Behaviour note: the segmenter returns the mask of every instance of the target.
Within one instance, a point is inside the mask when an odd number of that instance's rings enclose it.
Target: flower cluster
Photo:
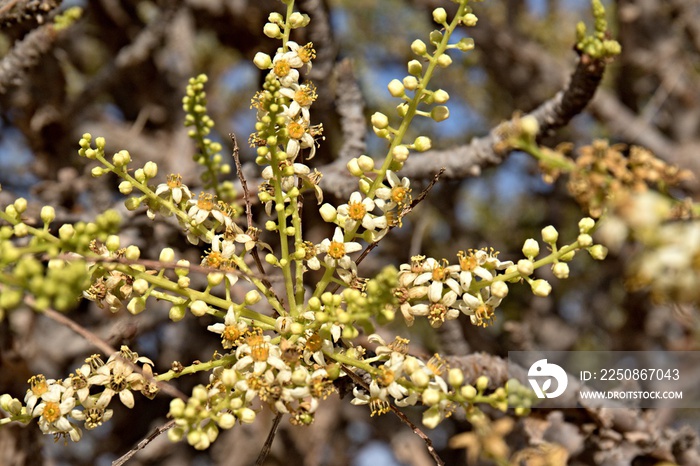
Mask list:
[[[97,354],[86,359],[84,364],[63,380],[48,379],[40,374],[31,377],[28,382],[30,386],[24,398],[24,404],[6,394],[0,400],[0,407],[9,413],[13,419],[25,422],[36,418],[43,433],[53,434],[56,439],[69,438],[76,443],[83,435],[78,421],[88,430],[94,429],[110,419],[113,413],[108,407],[113,397],[117,396],[126,407],[133,408],[135,403],[132,391],[138,391],[150,399],[154,398],[159,389],[154,381],[152,371],[152,361],[133,352],[127,346],[122,346],[120,352],[114,354],[105,363]],[[141,363],[140,372],[134,371]]]

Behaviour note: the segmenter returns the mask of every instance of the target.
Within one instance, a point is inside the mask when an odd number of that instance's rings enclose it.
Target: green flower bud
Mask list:
[[[444,106],[437,106],[432,109],[430,115],[433,120],[437,122],[443,121],[449,118],[450,113],[448,107]]]
[[[540,297],[544,297],[548,296],[551,292],[552,288],[550,284],[545,280],[540,279],[534,280],[531,284],[531,288],[534,295]]]
[[[451,57],[446,54],[442,54],[444,55],[440,55],[437,59],[437,65],[441,67],[441,68],[445,68],[451,65],[452,61]]]
[[[422,370],[417,370],[412,373],[410,377],[412,381],[416,387],[423,388],[428,386],[430,379],[428,375]]]
[[[465,385],[460,389],[460,393],[465,399],[470,400],[474,399],[477,395],[478,393],[475,387],[471,385]]]
[[[91,176],[97,179],[109,171],[101,167],[93,167],[91,170]]]
[[[386,129],[389,125],[389,121],[387,116],[380,112],[375,112],[371,117],[371,122],[374,127],[378,129]]]
[[[136,315],[144,311],[146,307],[146,299],[142,297],[137,297],[131,299],[127,305],[127,309],[132,315]]]
[[[130,182],[126,181],[122,181],[119,185],[118,188],[121,194],[125,195],[129,195],[133,190],[133,186]]]
[[[591,236],[589,234],[583,233],[577,237],[577,241],[579,245],[580,246],[585,248],[590,246],[593,244],[593,240]]]
[[[531,259],[537,256],[540,250],[539,245],[537,241],[529,237],[524,243],[522,250],[523,254],[528,258]]]
[[[263,29],[263,33],[268,37],[274,39],[281,37],[281,32],[280,28],[277,24],[271,23],[266,23]]]
[[[433,17],[433,20],[437,23],[442,25],[446,25],[445,24],[447,20],[447,14],[445,9],[441,7],[434,9],[432,13]]]
[[[527,276],[531,275],[534,271],[534,265],[532,261],[527,259],[523,259],[518,261],[517,265],[517,269],[519,273],[523,276]]]
[[[182,277],[178,277],[177,283],[178,287],[183,288],[187,288],[190,286],[191,280],[189,277],[185,276],[180,276]]]
[[[399,98],[405,96],[405,89],[401,81],[394,79],[389,82],[388,87],[390,94],[394,97]]]
[[[235,412],[236,417],[243,423],[248,424],[255,422],[256,415],[255,411],[249,408],[243,408]]]
[[[477,16],[472,13],[468,13],[463,17],[462,22],[465,26],[470,27],[472,27],[476,25],[478,20]]]
[[[205,301],[199,300],[194,300],[190,305],[190,309],[191,313],[197,317],[204,316],[208,310],[208,306]]]
[[[146,176],[144,171],[141,167],[135,171],[134,176],[134,177],[137,181],[141,183],[145,183],[146,181]]]
[[[369,172],[373,170],[375,165],[374,160],[370,157],[366,155],[361,155],[357,160],[360,169],[361,169],[365,172]]]
[[[169,317],[173,322],[177,322],[183,319],[186,313],[186,307],[182,305],[174,305],[170,308],[169,313]]]
[[[226,430],[231,428],[235,425],[236,419],[234,415],[228,412],[221,413],[217,421],[217,425],[221,428]]]
[[[145,294],[148,290],[149,286],[149,283],[145,280],[141,278],[137,278],[139,279],[134,280],[132,287],[134,292],[135,292],[140,295],[141,295]]]
[[[394,158],[394,160],[398,162],[403,163],[408,159],[409,153],[409,149],[404,145],[398,145],[392,150],[392,154]]]
[[[523,134],[529,137],[534,137],[538,134],[539,130],[539,124],[537,120],[534,116],[530,115],[526,115],[520,119],[520,128]]]
[[[460,369],[456,368],[451,368],[448,373],[448,383],[454,387],[458,387],[462,385],[464,381],[464,374]]]
[[[25,212],[28,204],[26,199],[21,197],[15,200],[13,204],[16,210],[19,214],[21,214]]]
[[[351,174],[356,177],[358,177],[362,176],[364,172],[363,171],[359,166],[358,159],[356,158],[351,158],[346,165],[346,167]]]
[[[413,76],[420,77],[422,73],[422,64],[417,60],[410,60],[407,67],[408,69],[408,73]]]
[[[596,244],[587,249],[591,257],[596,260],[604,260],[608,253],[608,249],[604,246],[600,244]]]
[[[63,224],[59,229],[59,238],[63,241],[68,241],[73,238],[75,234],[75,230],[72,224]]]
[[[141,199],[136,197],[131,197],[125,201],[125,206],[129,211],[133,211],[137,209],[141,204]]]
[[[418,80],[413,76],[407,76],[403,79],[402,83],[405,89],[409,90],[410,91],[414,91],[418,86]]]
[[[545,242],[549,244],[555,244],[558,239],[558,232],[554,226],[550,225],[541,230],[542,237]]]
[[[441,401],[441,394],[437,389],[429,388],[423,391],[422,398],[422,403],[427,406],[431,406],[436,405]]]
[[[565,279],[569,277],[569,268],[568,264],[561,262],[552,265],[552,271],[555,277],[559,279]]]
[[[148,179],[154,178],[157,174],[158,170],[157,164],[151,161],[148,161],[144,166],[143,170],[145,175]]]
[[[586,218],[581,219],[578,224],[580,232],[581,233],[588,233],[595,226],[595,222],[592,218],[588,217],[584,217]]]
[[[449,99],[449,94],[445,91],[441,89],[437,89],[433,94],[433,99],[435,103],[440,104],[445,104]]]
[[[131,245],[126,248],[125,254],[125,258],[129,259],[130,260],[138,260],[140,256],[140,250],[137,246],[133,245]]]
[[[171,248],[163,248],[159,256],[159,261],[164,262],[173,262],[175,258],[175,254],[173,249]]]
[[[255,55],[253,62],[255,66],[262,70],[266,70],[270,68],[272,63],[271,57],[267,54],[260,52]]]
[[[13,226],[14,235],[19,238],[19,237],[23,237],[28,235],[29,233],[28,226],[24,223],[19,223]]]
[[[424,56],[427,52],[427,47],[425,43],[421,40],[417,39],[413,41],[411,45],[411,49],[416,55],[420,56]]]
[[[253,305],[261,301],[261,297],[260,293],[256,290],[251,290],[246,293],[245,298],[245,304],[249,306]]]
[[[430,149],[431,147],[431,141],[428,137],[422,136],[420,136],[415,139],[414,144],[414,148],[419,152],[424,152]]]
[[[490,287],[491,295],[497,298],[502,299],[506,297],[509,291],[508,287],[506,283],[502,281],[495,281]]]
[[[475,44],[473,38],[462,38],[456,45],[456,46],[460,51],[465,52],[472,50],[475,48]]]
[[[489,382],[489,378],[486,376],[482,375],[477,378],[476,383],[476,387],[479,392],[482,392],[488,388]]]

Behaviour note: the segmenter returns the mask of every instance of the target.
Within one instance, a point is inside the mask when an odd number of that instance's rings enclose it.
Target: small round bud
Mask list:
[[[537,256],[540,250],[539,245],[537,241],[529,237],[524,243],[522,250],[523,254],[528,258],[531,259]]]
[[[369,172],[373,170],[374,170],[375,165],[374,160],[370,157],[366,155],[361,155],[357,160],[360,169],[361,169],[365,172]]]
[[[59,238],[63,241],[68,241],[74,236],[75,232],[73,225],[69,224],[63,224],[59,229]]]
[[[414,373],[420,369],[420,365],[418,361],[415,357],[407,357],[404,362],[403,368],[405,373],[410,376]]]
[[[403,80],[403,84],[406,90],[413,91],[417,88],[418,84],[418,80],[413,76],[405,76]]]
[[[204,301],[200,300],[194,300],[190,305],[190,310],[192,314],[198,317],[200,317],[206,314],[208,310],[208,306]]]
[[[141,205],[141,201],[142,200],[137,197],[132,197],[128,199],[124,203],[127,210],[132,211],[136,210]]]
[[[411,50],[417,55],[422,56],[426,54],[427,52],[427,47],[425,43],[421,40],[417,39],[412,42],[411,46]]]
[[[588,217],[584,217],[586,218],[581,219],[578,224],[580,232],[583,233],[588,233],[595,226],[595,222],[592,218]]]
[[[534,116],[530,115],[526,115],[520,119],[520,128],[523,134],[529,137],[534,137],[538,134],[539,130],[539,124],[537,120]]]
[[[452,63],[452,60],[450,56],[446,54],[442,54],[444,55],[440,55],[437,59],[437,65],[443,68],[449,67]]]
[[[346,167],[351,174],[356,177],[360,177],[364,174],[363,170],[360,168],[359,163],[357,158],[351,158],[346,165]]]
[[[249,306],[253,305],[261,301],[261,297],[260,293],[256,290],[251,290],[246,293],[244,303]]]
[[[394,79],[389,82],[388,87],[389,91],[392,96],[397,98],[401,97],[405,95],[405,89],[401,81]]]
[[[175,305],[170,308],[169,313],[169,317],[173,322],[177,322],[183,319],[186,313],[186,309],[185,306],[181,305]]]
[[[410,60],[407,65],[408,73],[411,75],[418,77],[422,74],[422,64],[417,60]]]
[[[231,428],[235,425],[236,419],[234,415],[228,412],[223,412],[219,417],[217,421],[217,425],[222,429],[226,430]]]
[[[158,170],[157,164],[151,161],[148,161],[144,166],[143,170],[145,175],[148,179],[154,178],[157,174]]]
[[[504,299],[507,295],[509,290],[507,284],[502,281],[495,281],[490,287],[491,295],[499,299]]]
[[[465,399],[470,400],[476,397],[478,393],[475,387],[471,385],[465,385],[460,389],[460,393]]]
[[[479,392],[482,392],[488,388],[489,382],[489,378],[486,376],[482,375],[477,378],[476,383],[476,387]]]
[[[268,253],[267,255],[266,253],[265,260],[266,262],[271,265],[277,265],[279,261],[278,260],[272,253]]]
[[[402,104],[397,105],[396,109],[397,113],[398,116],[402,118],[405,117],[408,112],[409,107],[407,106],[409,105],[404,102],[400,103]]]
[[[144,171],[141,167],[134,172],[134,177],[138,182],[143,183],[146,181],[146,176]]]
[[[24,237],[28,235],[29,233],[28,226],[24,223],[18,223],[13,227],[14,235],[17,237]]]
[[[268,231],[276,231],[277,229],[277,223],[271,220],[267,220],[265,224],[265,229]]]
[[[235,412],[236,416],[242,423],[249,424],[254,422],[256,417],[256,412],[249,408],[243,408]]]
[[[26,199],[21,197],[15,200],[13,204],[16,210],[19,214],[21,214],[25,212],[28,204]]]
[[[408,159],[409,153],[409,149],[404,145],[398,145],[392,150],[392,154],[394,158],[394,160],[398,162],[403,163]]]
[[[184,276],[180,276],[182,277],[178,277],[177,283],[178,287],[183,288],[188,288],[190,285],[191,281],[190,277]]]
[[[275,39],[281,36],[281,31],[278,25],[273,23],[266,23],[263,29],[263,33],[268,37]]]
[[[435,103],[440,104],[445,104],[449,99],[449,94],[445,91],[441,89],[437,89],[433,94],[433,99]]]
[[[554,226],[550,225],[541,230],[542,238],[545,242],[549,244],[553,244],[557,242],[558,238],[558,232]]]
[[[133,186],[130,182],[126,181],[123,181],[119,184],[118,188],[120,193],[126,195],[130,195],[133,190]]]
[[[136,297],[131,299],[127,305],[127,310],[133,315],[139,314],[145,310],[146,306],[146,299],[142,297]]]
[[[375,112],[371,117],[371,122],[374,127],[378,129],[386,129],[389,125],[389,121],[387,116],[380,112]]]
[[[527,276],[531,275],[534,271],[534,265],[532,261],[525,259],[523,259],[518,261],[517,265],[517,269],[519,273],[523,276]]]
[[[272,63],[270,56],[262,52],[258,52],[255,56],[253,62],[258,69],[264,70],[269,69]]]
[[[474,49],[475,47],[474,39],[472,38],[463,38],[457,43],[457,47],[460,51],[465,52],[469,51]]]
[[[360,179],[358,183],[359,189],[363,194],[367,194],[371,188],[370,184],[367,180],[363,179]]]
[[[142,295],[146,293],[149,287],[149,283],[145,280],[141,278],[137,278],[139,279],[134,280],[132,287],[134,292],[135,292],[140,295]]]
[[[431,406],[435,405],[439,403],[441,399],[441,394],[437,389],[429,388],[423,391],[422,398],[422,403],[427,406]]]
[[[552,271],[555,277],[559,279],[565,279],[569,277],[569,268],[568,264],[561,262],[552,265]]]
[[[430,116],[434,121],[439,122],[443,121],[449,118],[450,113],[448,107],[444,106],[435,106],[431,111]]]
[[[448,373],[448,383],[455,387],[461,386],[464,381],[464,374],[460,369],[456,368],[451,368]]]
[[[596,244],[587,249],[591,257],[596,260],[604,260],[608,254],[608,250],[604,245]]]
[[[575,256],[576,251],[574,250],[571,251],[563,255],[559,258],[560,260],[566,262],[570,262]]]
[[[164,262],[173,262],[175,258],[174,250],[171,248],[163,248],[159,256],[159,261]]]
[[[411,379],[414,384],[415,385],[420,388],[427,387],[430,381],[429,377],[423,370],[417,370],[410,375]]]
[[[478,20],[477,16],[472,13],[468,13],[463,17],[462,22],[465,26],[470,27],[474,26],[476,25]]]
[[[95,178],[98,178],[108,172],[108,171],[104,169],[101,167],[93,167],[91,170],[91,176]]]
[[[120,238],[116,235],[109,235],[105,241],[105,245],[108,251],[113,252],[120,248]]]
[[[41,220],[46,224],[47,224],[51,222],[55,219],[56,214],[55,213],[55,209],[51,206],[43,206],[40,213]]]
[[[335,207],[328,203],[324,203],[319,210],[320,213],[324,221],[329,223],[334,222],[337,216],[337,211]]]
[[[224,273],[218,272],[207,273],[207,282],[209,287],[213,287],[217,286],[221,283],[222,283],[225,277]]]
[[[124,256],[129,260],[138,260],[140,256],[140,250],[137,246],[133,245],[129,245],[126,249]]]
[[[545,280],[540,279],[534,280],[531,284],[531,288],[534,295],[540,297],[544,297],[548,296],[551,292],[552,288],[550,284]]]
[[[424,136],[420,136],[415,139],[414,144],[414,149],[420,152],[425,152],[431,148],[431,142],[430,138]]]
[[[578,236],[577,239],[578,244],[582,247],[588,247],[592,245],[593,244],[593,240],[591,236],[589,234],[583,233]]]
[[[293,12],[289,18],[289,22],[292,28],[299,28],[304,27],[309,23],[309,19],[308,15],[302,14],[298,12]]]
[[[446,23],[447,19],[447,14],[445,9],[441,7],[435,9],[432,13],[433,19],[436,23],[443,25]]]

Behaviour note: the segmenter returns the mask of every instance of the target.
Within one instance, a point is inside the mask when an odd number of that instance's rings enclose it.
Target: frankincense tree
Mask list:
[[[324,164],[316,165],[318,148],[332,143],[314,109],[320,93],[310,76],[320,44],[294,41],[315,18],[299,11],[294,0],[281,0],[281,11],[270,12],[261,32],[277,44],[274,54],[256,53],[252,62],[265,75],[249,106],[255,113],[254,128],[247,141],[254,152],[257,171],[244,174],[237,136],[230,137],[233,160],[223,155],[225,145],[211,136],[215,125],[207,107],[207,75],[189,78],[182,102],[200,176],[198,182],[178,171],[165,174],[154,160],[138,164],[125,148],[108,155],[112,142],[85,132],[80,140],[78,154],[87,161],[91,176],[116,184],[131,221],[138,216],[169,224],[179,235],[152,257],[124,234],[124,212],[108,209],[89,221],[57,222],[54,206],[41,206],[37,218],[28,215],[29,201],[18,196],[0,212],[0,318],[7,319],[26,306],[69,326],[70,311],[88,300],[108,313],[166,313],[173,326],[194,318],[206,323],[197,329],[219,340],[219,348],[193,362],[175,361],[162,368],[127,344],[115,351],[84,327],[71,325],[99,349],[71,372],[55,378],[32,373],[24,396],[0,395],[1,424],[33,424],[56,439],[77,442],[113,418],[116,403],[132,409],[158,397],[169,396],[168,424],[157,432],[201,450],[209,449],[223,431],[254,423],[267,412],[301,429],[313,423],[319,407],[338,392],[355,405],[366,405],[372,418],[392,412],[423,438],[435,463],[443,461],[424,432],[406,416],[420,407],[422,426],[431,430],[452,415],[472,425],[472,432],[454,438],[454,444],[503,465],[537,457],[549,464],[564,464],[569,454],[562,447],[539,451],[510,448],[503,440],[513,427],[511,416],[498,417],[497,412],[527,417],[535,397],[515,379],[506,381],[487,369],[479,373],[444,354],[415,352],[402,329],[413,326],[439,331],[457,319],[477,328],[492,326],[513,289],[546,299],[584,253],[601,262],[609,251],[594,234],[599,228],[603,239],[624,228],[647,247],[633,263],[630,281],[636,288],[649,287],[657,298],[689,302],[697,296],[697,256],[692,254],[685,266],[668,257],[668,249],[686,247],[682,239],[696,231],[696,223],[668,221],[696,216],[697,208],[691,201],[678,201],[669,189],[690,178],[688,173],[658,159],[647,149],[593,141],[574,157],[570,146],[544,147],[540,137],[564,125],[589,102],[607,66],[620,52],[620,44],[611,38],[601,2],[593,0],[594,31],[579,24],[575,48],[581,60],[568,88],[543,106],[498,125],[487,138],[473,142],[477,158],[481,144],[497,159],[517,149],[534,156],[548,184],[562,177],[584,213],[573,222],[573,235],[562,234],[552,224],[542,228],[537,237],[521,237],[521,251],[503,251],[475,245],[446,258],[417,254],[367,275],[360,264],[410,219],[447,167],[433,171],[430,184],[418,183],[409,175],[433,152],[431,135],[416,133],[417,120],[441,123],[450,117],[450,94],[435,83],[441,73],[453,68],[457,54],[468,53],[476,46],[468,31],[478,22],[469,0],[457,0],[431,11],[435,30],[411,43],[405,74],[387,83],[396,110],[371,114],[370,125],[378,140],[376,152],[347,157],[340,176],[337,165],[327,166],[331,180],[341,176],[349,190],[331,185],[332,197],[324,194]],[[198,245],[201,257],[194,261],[178,252],[183,244]],[[67,27],[78,17],[72,9],[51,27]],[[201,377],[185,394],[176,382],[187,377]],[[657,260],[670,273],[660,281],[649,263]],[[653,207],[656,215],[639,219],[634,212]],[[696,274],[684,281],[677,279],[687,267]],[[324,239],[309,227],[326,224]],[[260,444],[260,465],[270,446]]]

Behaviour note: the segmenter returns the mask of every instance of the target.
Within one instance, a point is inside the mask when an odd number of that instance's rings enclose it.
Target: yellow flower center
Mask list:
[[[396,186],[391,189],[391,200],[399,204],[404,204],[406,201],[409,194],[410,190],[402,186]]]
[[[481,304],[475,311],[476,325],[486,327],[493,322],[494,314],[494,310],[492,307],[485,304]]]
[[[348,214],[351,219],[359,221],[363,219],[366,213],[366,209],[362,202],[350,202],[348,206]]]
[[[434,303],[430,305],[429,310],[428,318],[432,326],[438,326],[444,323],[447,310],[447,308],[444,304],[438,303]]]
[[[334,259],[341,259],[345,254],[345,248],[344,243],[341,242],[331,241],[328,250],[328,254]]]
[[[436,281],[443,281],[447,278],[447,274],[448,274],[446,266],[447,266],[447,262],[444,258],[443,261],[443,265],[436,266],[432,271],[432,279]]]
[[[32,393],[38,397],[42,395],[48,391],[48,385],[44,376],[40,374],[39,375],[33,376],[28,381],[30,385]]]
[[[56,421],[60,418],[61,414],[60,409],[60,405],[55,402],[46,402],[46,403],[42,412],[42,415],[47,422],[52,423]]]
[[[214,196],[211,194],[202,192],[199,196],[197,203],[197,207],[200,209],[210,211],[214,208]]]
[[[246,341],[250,347],[251,351],[251,356],[255,362],[262,362],[267,361],[269,354],[269,346],[267,342],[265,342],[263,334],[258,333],[254,333],[249,336]]]
[[[295,139],[301,139],[304,135],[306,133],[306,129],[305,125],[292,121],[287,126],[288,134],[290,138]]]
[[[461,270],[466,271],[472,271],[478,266],[478,262],[472,250],[467,253],[461,250],[458,254],[459,261]]]
[[[288,75],[291,69],[291,67],[287,61],[283,59],[281,59],[275,63],[274,68],[273,66],[273,71],[276,75],[280,77],[284,77]]]
[[[298,49],[297,54],[301,61],[306,64],[312,60],[316,57],[316,52],[313,48],[313,44],[309,42],[309,43]]]
[[[386,387],[393,383],[395,379],[394,371],[385,366],[380,366],[378,375],[376,381],[382,386]]]
[[[316,100],[317,96],[316,92],[314,87],[309,85],[301,88],[295,92],[294,96],[294,100],[302,107],[308,107]]]
[[[168,187],[171,189],[177,188],[181,187],[182,183],[182,176],[179,174],[171,174],[167,176],[167,180],[166,182]]]
[[[241,336],[241,332],[236,325],[227,325],[222,333],[222,338],[227,341],[234,342],[238,340]]]

